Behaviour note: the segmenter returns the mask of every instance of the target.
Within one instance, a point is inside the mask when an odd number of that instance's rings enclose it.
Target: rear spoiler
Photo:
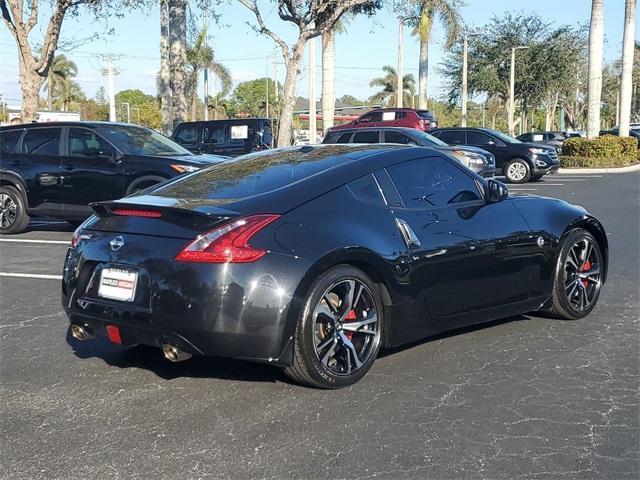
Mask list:
[[[158,216],[199,218],[204,219],[215,219],[236,217],[240,214],[234,211],[218,207],[208,204],[191,204],[187,201],[184,202],[184,206],[178,206],[160,205],[153,203],[118,201],[104,201],[102,202],[94,202],[89,204],[97,216],[104,217],[118,215],[127,215],[127,212],[137,212],[137,215],[133,214],[130,216],[141,216],[154,217]]]

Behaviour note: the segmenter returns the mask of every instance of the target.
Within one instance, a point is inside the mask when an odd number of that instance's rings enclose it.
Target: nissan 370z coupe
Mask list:
[[[562,319],[579,319],[593,310],[607,276],[607,237],[600,222],[582,208],[555,199],[510,195],[502,183],[483,179],[433,148],[381,144],[305,146],[255,153],[203,169],[120,200],[92,204],[95,214],[75,231],[65,262],[62,295],[73,338],[83,340],[105,335],[112,343],[126,345],[145,344],[160,347],[168,360],[179,361],[196,354],[252,360],[280,366],[292,378],[311,387],[336,388],[353,384],[369,371],[381,347],[397,346],[462,326],[539,310]]]

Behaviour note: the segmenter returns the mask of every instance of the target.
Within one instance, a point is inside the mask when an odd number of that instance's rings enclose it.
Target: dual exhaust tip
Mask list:
[[[170,344],[163,344],[162,349],[165,359],[175,363],[190,359],[192,355],[179,349],[175,346]],[[72,337],[79,341],[85,341],[94,338],[95,335],[87,327],[73,323],[70,328]]]

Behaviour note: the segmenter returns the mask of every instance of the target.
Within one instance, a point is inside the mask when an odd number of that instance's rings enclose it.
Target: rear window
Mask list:
[[[0,132],[0,152],[5,153],[14,153],[19,139],[24,129],[17,129],[13,130],[4,131]]]
[[[428,119],[432,119],[434,118],[433,114],[429,111],[425,110],[420,110],[416,113],[422,118]]]
[[[271,192],[326,170],[345,163],[344,157],[330,156],[334,153],[343,153],[345,147],[332,146],[330,152],[327,148],[315,149],[309,152],[301,152],[298,147],[283,150],[260,152],[243,156],[231,161],[221,163],[154,190],[152,195],[179,198],[233,201]]]

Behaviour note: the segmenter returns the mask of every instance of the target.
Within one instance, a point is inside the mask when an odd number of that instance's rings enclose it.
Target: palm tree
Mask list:
[[[322,52],[322,92],[321,96],[322,106],[323,131],[326,132],[327,129],[332,127],[334,122],[335,108],[335,34],[345,32],[345,25],[348,21],[348,17],[346,16],[335,24],[333,28],[322,34],[321,40]]]
[[[589,36],[588,81],[588,100],[587,123],[587,138],[594,138],[599,135],[600,127],[600,110],[602,83],[602,73],[604,38],[604,27],[603,0],[592,0],[592,6]]]
[[[187,42],[186,38],[187,26],[187,0],[169,0],[168,4],[169,12],[169,37],[170,59],[172,111],[173,127],[187,120],[186,71],[186,61]]]
[[[461,22],[460,15],[456,8],[462,4],[461,0],[413,0],[418,6],[418,16],[413,21],[414,29],[412,33],[419,38],[420,46],[418,84],[418,108],[423,109],[427,107],[427,92],[429,45],[433,25],[435,17],[439,18],[445,30],[446,35],[445,44],[445,48],[450,48],[455,42],[459,35]]]
[[[158,81],[158,87],[161,105],[162,123],[162,130],[164,134],[169,135],[172,133],[172,114],[170,80],[170,61],[169,16],[169,0],[160,0],[160,71]]]
[[[77,75],[78,71],[77,65],[63,54],[54,56],[47,80],[47,87],[48,107],[51,111],[53,107],[53,100],[55,96],[61,99],[64,112],[68,106],[72,90],[74,90],[70,84]]]
[[[636,0],[626,0],[625,7],[625,21],[623,41],[622,66],[622,70],[620,90],[620,113],[619,136],[628,136],[631,113],[632,93],[633,64],[634,56],[634,36],[635,18]]]
[[[393,66],[386,65],[381,69],[387,74],[383,77],[378,77],[371,80],[369,84],[372,87],[383,87],[383,89],[372,96],[370,100],[373,104],[384,103],[389,106],[396,106],[396,98],[398,90],[397,73]],[[411,74],[403,75],[403,104],[412,106],[415,93],[415,77]]]
[[[232,86],[232,80],[231,75],[227,68],[214,60],[214,49],[210,47],[206,41],[208,32],[204,29],[199,32],[193,45],[187,49],[187,63],[188,67],[187,84],[187,90],[191,103],[191,117],[192,121],[197,120],[197,102],[198,96],[197,91],[199,74],[206,68],[210,70],[212,74],[220,79],[221,83],[221,90],[218,94],[222,97],[226,96],[230,91]],[[205,104],[205,109],[209,106]]]

